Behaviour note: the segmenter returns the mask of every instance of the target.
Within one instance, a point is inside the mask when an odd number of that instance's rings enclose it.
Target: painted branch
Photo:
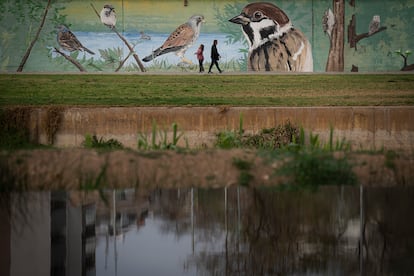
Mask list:
[[[144,72],[146,71],[144,66],[143,65],[138,56],[133,48],[123,36],[119,33],[115,27],[109,29],[113,30],[129,49],[130,53],[133,53],[133,56],[137,63],[141,71]],[[98,12],[92,3],[90,4],[98,18],[100,18],[100,16]],[[130,55],[131,54],[127,55],[130,56]],[[117,70],[119,70],[118,68]]]
[[[114,71],[117,72],[123,67],[124,63],[128,60],[132,53],[131,51],[124,60],[121,61],[118,67],[118,68]]]
[[[368,33],[368,32],[360,34],[356,34],[356,18],[353,14],[350,22],[348,26],[348,41],[350,45],[350,48],[355,48],[357,51],[357,43],[361,40],[365,38],[370,37],[378,33],[387,29],[387,27],[383,26],[381,27],[376,31],[371,34]]]
[[[17,70],[17,72],[22,72],[25,65],[28,59],[32,49],[37,41],[39,37],[41,31],[43,27],[51,4],[51,0],[48,0],[48,2],[44,12],[41,23],[34,38],[26,51],[25,55],[24,55],[20,64]]]
[[[403,71],[410,71],[414,70],[414,64],[410,64],[410,65],[405,66],[400,70]]]
[[[387,29],[387,27],[383,26],[381,27],[376,31],[370,34],[368,32],[366,33],[360,34],[355,36],[354,40],[355,44],[360,41],[360,40],[365,38],[370,37],[378,33]]]
[[[59,53],[61,55],[66,59],[76,66],[81,72],[86,72],[86,69],[76,60],[62,52],[58,49],[55,46],[55,52]]]
[[[404,61],[404,65],[401,69],[401,71],[410,71],[414,70],[414,64],[412,64],[408,65],[407,63],[408,55],[405,55],[401,53],[399,54],[402,58],[403,56]]]
[[[112,29],[125,44],[133,55],[133,56],[142,72],[144,72],[146,71],[145,68],[140,60],[138,56],[135,52],[133,48],[123,36],[117,31],[115,27]]]

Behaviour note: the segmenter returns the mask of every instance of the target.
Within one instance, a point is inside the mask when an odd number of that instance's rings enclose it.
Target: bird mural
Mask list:
[[[161,55],[163,55],[174,51],[176,55],[181,58],[181,61],[185,63],[192,64],[192,62],[184,57],[186,50],[191,47],[198,38],[200,33],[201,26],[204,21],[204,16],[200,15],[192,15],[187,22],[179,26],[176,30],[172,32],[163,44],[149,55],[142,59],[144,62],[148,62]]]
[[[369,28],[368,35],[371,35],[379,30],[380,24],[380,16],[378,15],[374,15],[369,25]]]
[[[331,38],[332,31],[335,23],[335,18],[333,13],[331,9],[329,7],[324,13],[324,15],[322,19],[322,25],[324,33],[330,38]]]
[[[69,28],[63,25],[58,26],[57,41],[61,48],[62,48],[67,51],[71,52],[76,51],[85,51],[89,53],[90,54],[94,55],[95,53],[82,45],[80,41],[77,38],[69,29]]]
[[[113,6],[109,4],[105,4],[103,8],[100,13],[100,19],[102,23],[112,29],[115,27],[116,23],[116,15],[115,10]]]
[[[147,34],[145,34],[142,30],[140,33],[140,39],[143,40],[151,40],[151,36]]]
[[[299,30],[295,28],[287,15],[279,8],[272,3],[262,2],[256,2],[245,6],[239,15],[229,19],[230,22],[241,25],[242,30],[249,45],[248,58],[248,69],[252,71],[282,71],[309,72],[313,71],[313,61],[311,45],[305,35]]]

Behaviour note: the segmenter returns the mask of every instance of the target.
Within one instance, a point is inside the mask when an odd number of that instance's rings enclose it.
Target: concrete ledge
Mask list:
[[[243,120],[243,127],[246,132],[257,132],[264,128],[270,128],[284,123],[288,120],[292,123],[302,127],[307,134],[311,132],[318,135],[322,141],[328,141],[330,128],[333,127],[335,140],[344,138],[351,143],[354,149],[397,149],[414,151],[414,107],[408,106],[392,107],[228,107],[218,107],[76,107],[64,108],[60,110],[59,124],[53,139],[55,145],[59,147],[67,147],[80,146],[84,140],[85,134],[94,134],[100,137],[117,139],[127,147],[136,148],[139,134],[144,133],[150,135],[154,121],[158,130],[166,130],[170,136],[172,123],[177,123],[179,132],[183,132],[188,144],[192,147],[210,146],[215,139],[215,134],[224,130],[238,130],[241,116]],[[48,111],[43,108],[32,108],[30,115],[30,131],[32,139],[47,144],[50,139],[44,123]],[[185,141],[181,138],[180,142],[184,145]]]

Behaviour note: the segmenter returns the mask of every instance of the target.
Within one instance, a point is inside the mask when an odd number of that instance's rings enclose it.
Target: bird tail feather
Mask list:
[[[162,49],[160,48],[158,48],[155,50],[149,55],[142,59],[144,62],[148,62],[152,60],[162,54]]]
[[[89,53],[93,55],[96,54],[94,52],[90,50],[85,47],[83,47],[84,50]]]
[[[161,55],[176,51],[181,47],[174,47],[163,49],[161,49],[161,47],[151,52],[153,53],[149,55],[142,59],[144,62],[148,62],[157,57]]]

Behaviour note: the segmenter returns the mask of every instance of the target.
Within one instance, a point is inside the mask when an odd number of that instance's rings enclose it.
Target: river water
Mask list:
[[[14,193],[1,195],[0,216],[2,220],[0,231],[0,275],[217,275],[413,275],[414,245],[414,224],[411,213],[414,207],[414,187],[370,188],[368,187],[322,187],[316,191],[280,191],[272,188],[258,189],[236,187],[215,189],[205,189],[195,188],[146,191],[133,189],[83,192],[67,191]]]

